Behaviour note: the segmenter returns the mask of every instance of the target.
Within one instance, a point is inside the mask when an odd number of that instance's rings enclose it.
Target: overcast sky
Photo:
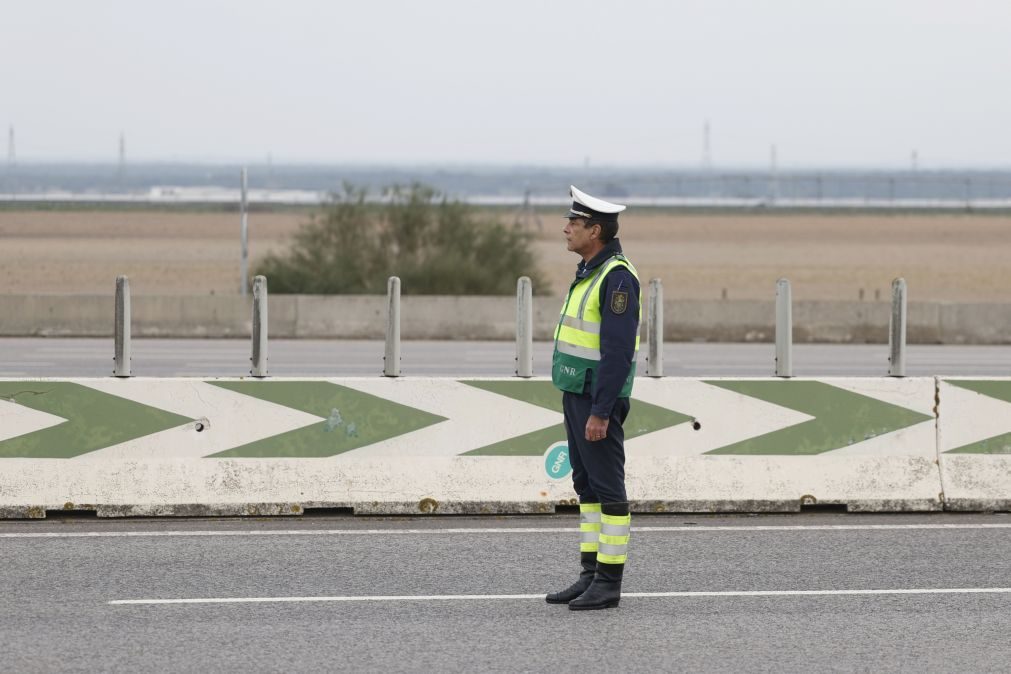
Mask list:
[[[703,159],[704,124],[710,120],[712,162],[716,167],[766,166],[775,143],[780,167],[908,167],[915,149],[922,167],[1011,167],[1011,6],[1007,0],[693,0],[601,2],[582,0],[277,1],[0,0],[0,125],[14,125],[18,160],[116,160],[120,131],[125,135],[128,160],[228,160],[289,162],[582,165],[642,165],[699,166]]]

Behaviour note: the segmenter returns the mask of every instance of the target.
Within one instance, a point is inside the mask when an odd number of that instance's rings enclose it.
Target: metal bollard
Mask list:
[[[268,290],[266,277],[259,275],[254,278],[253,287],[252,351],[252,367],[250,373],[253,377],[268,377]]]
[[[131,377],[131,305],[129,284],[127,276],[118,276],[116,280],[115,303],[114,352],[114,377]]]
[[[532,284],[529,277],[523,276],[518,279],[517,286],[516,342],[516,363],[515,376],[528,378],[533,376],[533,354],[532,331],[533,327],[532,310]]]
[[[788,279],[782,278],[777,281],[776,288],[776,327],[775,332],[776,352],[775,375],[781,377],[792,377],[792,299],[791,286]]]
[[[895,377],[905,377],[906,330],[907,318],[907,287],[904,278],[896,278],[892,284],[892,306],[889,329],[889,366],[888,375]]]
[[[663,289],[661,279],[655,278],[650,280],[649,289],[649,303],[647,317],[647,329],[648,349],[646,375],[650,377],[663,377]]]
[[[384,376],[391,377],[399,377],[401,373],[400,366],[401,357],[400,332],[400,293],[401,283],[398,277],[393,276],[388,279],[388,315],[384,362]]]

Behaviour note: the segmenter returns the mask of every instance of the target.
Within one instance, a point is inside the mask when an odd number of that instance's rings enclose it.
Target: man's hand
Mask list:
[[[599,417],[590,414],[585,429],[585,440],[593,442],[606,438],[609,419]]]

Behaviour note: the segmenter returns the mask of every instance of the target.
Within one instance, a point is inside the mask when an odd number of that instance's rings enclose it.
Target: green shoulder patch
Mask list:
[[[611,293],[610,308],[613,314],[622,314],[628,309],[628,292],[615,290]]]

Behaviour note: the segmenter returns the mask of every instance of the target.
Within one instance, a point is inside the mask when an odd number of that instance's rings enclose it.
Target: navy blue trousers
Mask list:
[[[618,398],[610,417],[606,438],[593,442],[585,440],[585,427],[590,414],[592,396],[563,392],[563,409],[566,428],[574,488],[582,503],[621,503],[627,501],[624,476],[624,434],[622,425],[627,417],[630,407],[629,398]]]

